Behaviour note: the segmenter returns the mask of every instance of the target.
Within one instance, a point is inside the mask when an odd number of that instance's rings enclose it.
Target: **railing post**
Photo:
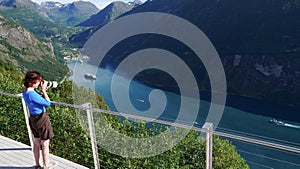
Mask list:
[[[18,94],[18,96],[21,96],[23,110],[24,114],[27,127],[28,134],[30,142],[31,149],[33,150],[33,136],[30,128],[29,121],[29,116],[28,109],[23,97],[22,98],[22,94]]]
[[[95,169],[100,169],[100,165],[99,161],[98,150],[97,146],[95,130],[93,116],[93,112],[91,111],[92,105],[91,107],[91,103],[87,103],[83,104],[83,107],[89,108],[85,111],[87,111],[88,124],[89,126],[90,136],[92,147],[94,162]]]
[[[206,122],[203,126],[202,128],[206,131],[206,169],[212,169],[212,143],[213,145],[212,139],[213,135],[212,134],[213,124],[211,123]]]

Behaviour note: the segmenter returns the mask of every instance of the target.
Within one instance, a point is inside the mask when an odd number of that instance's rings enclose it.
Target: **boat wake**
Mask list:
[[[293,128],[300,129],[300,126],[287,123],[283,122],[279,120],[273,119],[272,118],[269,122],[276,125],[281,126]]]
[[[141,99],[137,99],[137,101],[144,103],[145,101]]]
[[[292,125],[292,124],[285,123],[285,126],[288,127],[299,129],[300,129],[300,126],[296,125]]]

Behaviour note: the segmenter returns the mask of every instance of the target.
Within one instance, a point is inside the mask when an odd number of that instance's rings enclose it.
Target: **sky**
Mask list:
[[[121,1],[119,0],[82,0],[85,1],[89,1],[94,4],[100,9],[103,9],[104,8],[109,4],[114,1]],[[74,1],[80,1],[78,0],[31,0],[40,4],[41,2],[48,1],[52,1],[59,2],[63,4],[70,3]],[[134,0],[132,0],[120,0],[124,2],[130,2]],[[140,1],[144,2],[147,0],[142,0]]]

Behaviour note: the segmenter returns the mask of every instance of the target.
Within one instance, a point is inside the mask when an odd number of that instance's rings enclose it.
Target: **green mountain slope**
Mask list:
[[[45,29],[48,28],[56,27],[55,23],[45,14],[47,13],[42,12],[41,8],[38,4],[33,2],[30,0],[10,0],[11,4],[13,4],[14,5],[9,5],[5,6],[5,5],[0,6],[0,13],[6,17],[20,24],[38,36],[43,37],[51,35],[55,35],[54,31],[50,29]]]
[[[112,21],[121,15],[137,7],[143,3],[139,0],[135,0],[135,1],[127,3],[125,3],[121,1],[117,1],[113,2],[103,9],[96,14],[92,15],[91,17],[75,26],[90,27],[92,27],[82,32],[70,36],[70,43],[74,45],[75,46],[82,47],[83,45],[92,34],[100,27]]]
[[[7,19],[0,14],[0,53],[1,61],[4,62],[11,63],[15,68],[24,72],[33,69],[41,71],[45,74],[45,78],[54,79],[58,80],[63,78],[66,74],[68,72],[68,68],[64,64],[63,60],[61,60],[54,55],[54,50],[51,41],[40,40],[35,36],[27,30],[18,24]]]
[[[61,12],[65,14],[50,13],[49,15],[49,10],[30,0],[0,0],[0,14],[12,20],[17,23],[18,23],[37,36],[37,37],[49,39],[53,43],[54,49],[57,55],[59,55],[60,48],[65,49],[71,47],[69,43],[69,36],[75,33],[85,30],[85,28],[75,28],[71,26],[65,26],[65,22],[70,18],[68,17],[74,17],[75,14],[80,16],[83,20],[89,17],[85,15],[83,17],[82,13],[74,12],[67,16],[67,12]],[[52,18],[52,17],[61,15],[60,18]]]
[[[87,27],[94,26],[98,26],[96,27],[102,26],[112,21],[118,17],[126,12],[131,10],[136,7],[143,3],[137,0],[136,1],[125,3],[121,1],[117,1],[113,2],[97,13],[98,14],[93,15],[88,19],[78,24],[77,26],[83,26]]]
[[[261,0],[244,1],[234,0],[219,1],[219,0],[166,0],[152,0],[137,8],[125,14],[127,15],[140,12],[166,12],[184,18],[197,26],[207,35],[216,47],[218,51],[223,54],[226,53],[278,53],[285,50],[291,50],[295,45],[299,45],[299,33],[300,23],[296,21],[300,14],[300,12],[297,7],[298,0],[281,0],[277,1]]]

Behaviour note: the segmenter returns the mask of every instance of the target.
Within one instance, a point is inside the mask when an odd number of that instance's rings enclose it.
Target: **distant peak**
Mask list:
[[[138,4],[138,5],[142,4],[142,1],[138,0],[134,0],[134,1],[128,3],[131,4]]]
[[[42,3],[41,1],[41,6],[42,6],[50,8],[60,8],[64,5],[63,4],[59,2],[49,1],[43,1]]]
[[[130,2],[128,2],[128,4],[133,5],[138,5],[142,4],[142,1],[138,0],[134,0]],[[127,4],[125,2],[121,1],[114,1],[110,4]]]

